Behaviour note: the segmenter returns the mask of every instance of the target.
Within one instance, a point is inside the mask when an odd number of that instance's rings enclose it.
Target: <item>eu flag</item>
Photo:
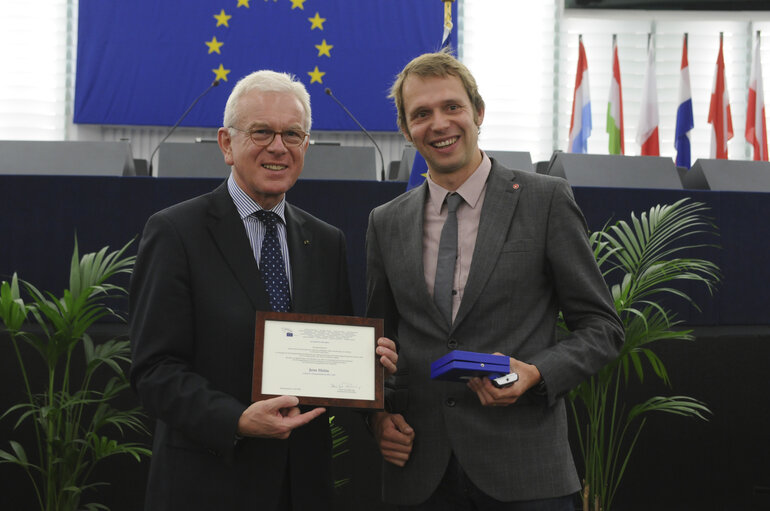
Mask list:
[[[74,122],[92,124],[173,125],[185,109],[217,78],[221,83],[200,101],[182,123],[187,126],[220,127],[225,101],[238,79],[260,68],[294,73],[309,89],[313,111],[313,128],[327,130],[354,130],[358,128],[324,91],[327,87],[350,109],[368,130],[396,131],[396,111],[387,95],[395,76],[409,60],[422,53],[437,50],[443,29],[443,1],[399,0],[80,0]]]

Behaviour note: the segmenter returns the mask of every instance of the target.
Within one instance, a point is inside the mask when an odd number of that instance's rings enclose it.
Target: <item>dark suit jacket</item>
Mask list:
[[[493,161],[465,292],[454,323],[450,329],[432,300],[425,283],[422,259],[423,211],[428,185],[424,184],[371,211],[367,236],[367,269],[368,315],[384,318],[386,334],[399,339],[399,369],[386,393],[394,412],[402,413],[417,433],[410,459],[404,468],[384,464],[384,495],[387,501],[402,504],[415,504],[425,500],[436,489],[452,451],[472,481],[484,492],[501,501],[537,499],[566,495],[580,489],[568,441],[565,403],[561,396],[616,356],[624,335],[607,288],[590,249],[585,221],[565,180],[504,168]],[[512,407],[482,407],[476,395],[465,384],[430,380],[430,363],[453,349],[491,353],[498,351],[537,366],[547,384],[547,399],[533,399],[528,393]],[[557,342],[555,328],[559,309],[563,312],[572,334]]]
[[[268,299],[245,230],[225,183],[212,192],[171,207],[153,215],[146,223],[130,287],[130,327],[133,356],[131,382],[145,408],[157,420],[146,501],[146,510],[272,509],[288,467],[296,509],[327,509],[331,499],[330,444],[328,417],[324,415],[293,432],[288,440],[246,439],[235,442],[237,420],[250,401],[256,310],[270,310]],[[293,280],[293,312],[350,315],[352,311],[343,232],[288,204],[286,208],[287,233]]]

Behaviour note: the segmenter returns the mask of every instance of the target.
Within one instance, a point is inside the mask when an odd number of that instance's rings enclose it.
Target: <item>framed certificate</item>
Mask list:
[[[384,368],[380,363],[376,354],[377,339],[383,335],[383,321],[378,319],[344,316],[320,315],[258,311],[256,317],[252,395],[252,402],[281,395],[293,395],[298,397],[300,404],[325,406],[376,409],[384,409],[384,392],[383,388]]]

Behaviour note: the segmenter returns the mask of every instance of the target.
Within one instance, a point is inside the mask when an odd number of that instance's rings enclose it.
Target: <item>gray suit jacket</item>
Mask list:
[[[427,193],[426,183],[371,211],[367,236],[367,272],[368,316],[384,318],[386,334],[399,341],[399,371],[389,382],[387,395],[393,412],[401,413],[417,433],[410,459],[404,468],[385,463],[383,493],[387,501],[400,504],[417,504],[428,498],[441,480],[452,451],[472,481],[484,492],[501,501],[537,499],[566,495],[580,488],[568,440],[564,394],[616,356],[624,335],[607,288],[589,246],[585,221],[564,179],[505,169],[493,161],[465,293],[452,327],[447,326],[426,288],[422,260],[423,208]],[[537,366],[547,384],[547,399],[526,395],[511,407],[482,407],[476,395],[465,384],[430,380],[430,363],[453,349],[490,353],[498,351]],[[556,320],[561,309],[572,333],[557,342]]]

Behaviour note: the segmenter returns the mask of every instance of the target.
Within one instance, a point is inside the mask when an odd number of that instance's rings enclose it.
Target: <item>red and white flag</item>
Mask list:
[[[637,134],[637,142],[641,144],[641,155],[660,156],[659,143],[659,136],[658,132],[659,120],[656,79],[655,66],[655,55],[654,42],[651,35],[648,40],[648,61],[643,86],[643,91],[640,116]]]
[[[724,159],[728,159],[728,142],[733,136],[733,130],[725,72],[725,68],[723,52],[723,37],[720,32],[720,42],[715,75],[712,90],[711,99],[708,117],[708,123],[712,124],[711,158]]]
[[[764,101],[760,54],[760,33],[757,31],[757,37],[749,84],[748,107],[747,109],[745,139],[754,147],[754,160],[768,161],[768,150]]]

